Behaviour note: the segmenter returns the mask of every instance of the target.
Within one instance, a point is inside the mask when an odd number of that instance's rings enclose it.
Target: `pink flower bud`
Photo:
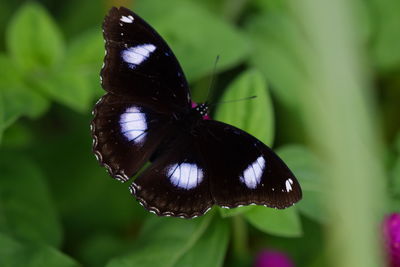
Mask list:
[[[261,252],[257,256],[254,267],[293,267],[295,266],[291,259],[290,260],[289,256],[284,253],[279,251],[265,250]]]
[[[393,213],[385,218],[384,223],[384,234],[386,243],[386,247],[388,256],[389,264],[390,267],[400,267],[400,213]]]

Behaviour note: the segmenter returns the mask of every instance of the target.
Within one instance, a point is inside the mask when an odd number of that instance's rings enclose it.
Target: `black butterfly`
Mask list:
[[[217,121],[206,119],[208,107],[204,103],[193,108],[187,80],[177,60],[165,41],[145,21],[128,9],[113,7],[106,16],[103,26],[106,50],[105,63],[101,71],[102,87],[108,92],[98,102],[94,109],[94,118],[91,125],[94,152],[100,163],[106,167],[112,177],[123,182],[127,181],[141,169],[147,161],[151,162],[133,183],[130,187],[132,193],[146,209],[159,215],[190,218],[203,215],[214,205],[231,208],[244,205],[255,204],[282,209],[290,206],[300,200],[302,195],[300,185],[293,174],[279,157],[269,148],[257,139],[243,131],[230,125]]]

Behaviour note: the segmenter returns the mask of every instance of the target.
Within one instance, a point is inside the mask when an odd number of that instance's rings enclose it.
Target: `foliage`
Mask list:
[[[93,1],[18,1],[4,0],[0,13],[0,266],[220,266],[224,265],[249,266],[255,253],[266,247],[284,250],[291,254],[298,266],[326,266],[329,259],[324,251],[329,241],[322,240],[323,229],[332,224],[332,191],[327,170],[335,170],[329,163],[329,149],[322,151],[311,133],[323,123],[324,109],[318,97],[310,91],[320,78],[314,61],[322,55],[311,27],[297,8],[308,0],[299,0],[296,6],[291,1],[255,0],[210,1],[178,0],[97,1],[93,6]],[[126,185],[112,180],[97,163],[90,150],[91,142],[89,127],[92,106],[103,93],[98,79],[104,53],[101,27],[102,19],[111,5],[125,5],[141,15],[166,39],[176,54],[188,78],[196,101],[204,101],[208,94],[208,85],[213,75],[216,79],[211,95],[220,102],[256,96],[252,99],[217,105],[211,117],[232,124],[252,134],[275,149],[295,174],[303,188],[303,200],[297,205],[282,211],[252,206],[228,210],[214,207],[210,213],[199,219],[159,218],[143,210],[130,195]],[[375,130],[381,130],[382,140],[377,137],[364,146],[380,146],[387,153],[385,169],[389,187],[385,195],[389,201],[385,211],[399,211],[400,197],[400,137],[399,133],[400,65],[400,21],[398,17],[400,6],[397,0],[353,0],[351,16],[359,27],[355,43],[363,48],[361,72],[367,69],[363,84],[374,83],[370,99],[349,99],[356,109],[365,104],[371,110],[379,109],[379,115],[369,112]],[[343,121],[363,126],[362,121],[351,121],[353,111],[344,109]],[[221,58],[213,72],[216,55]],[[374,185],[374,181],[364,180],[366,184]],[[384,199],[377,191],[377,201]],[[329,86],[341,86],[340,81]]]

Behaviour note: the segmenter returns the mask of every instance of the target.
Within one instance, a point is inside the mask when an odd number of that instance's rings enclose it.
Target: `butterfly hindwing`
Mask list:
[[[94,118],[91,125],[92,134],[94,139],[93,149],[96,156],[102,165],[106,166],[111,175],[115,178],[122,181],[126,181],[141,168],[150,157],[164,137],[170,130],[169,119],[165,115],[156,113],[151,109],[135,103],[133,99],[125,98],[108,93],[97,103],[94,112]]]
[[[203,148],[202,153],[206,161],[206,166],[210,173],[210,190],[214,200],[215,204],[225,207],[231,208],[243,205],[256,204],[280,209],[288,207],[300,200],[302,194],[300,186],[294,175],[285,164],[274,152],[261,142],[254,137],[239,129],[221,122],[209,120],[202,120],[199,127],[202,136]]]
[[[175,56],[164,40],[157,34],[155,30],[142,19],[131,11],[123,7],[117,8],[113,7],[106,17],[103,24],[103,28],[106,50],[106,54],[103,67],[101,73],[102,81],[102,85],[105,90],[116,95],[128,96],[135,97],[135,101],[144,103],[165,112],[190,108],[190,94],[187,82],[182,70]]]
[[[135,180],[131,187],[131,191],[144,207],[158,215],[190,218],[203,215],[213,204],[209,183],[209,175],[203,159],[200,153],[196,139],[187,133],[181,133],[174,141],[166,145],[166,146],[151,165]]]

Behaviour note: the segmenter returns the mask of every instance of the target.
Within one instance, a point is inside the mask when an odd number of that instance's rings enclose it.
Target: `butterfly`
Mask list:
[[[130,191],[144,208],[160,216],[171,216],[191,218],[203,215],[214,205],[230,208],[253,204],[282,209],[290,206],[299,201],[302,196],[300,185],[294,175],[280,158],[269,148],[253,136],[233,126],[208,118],[208,104],[192,105],[188,83],[178,61],[162,37],[148,24],[136,14],[124,7],[113,7],[105,18],[103,25],[106,53],[101,73],[101,85],[107,93],[96,103],[93,113],[94,117],[91,126],[94,153],[101,165],[105,166],[112,177],[122,182],[126,182],[135,175],[139,176],[130,184]]]

